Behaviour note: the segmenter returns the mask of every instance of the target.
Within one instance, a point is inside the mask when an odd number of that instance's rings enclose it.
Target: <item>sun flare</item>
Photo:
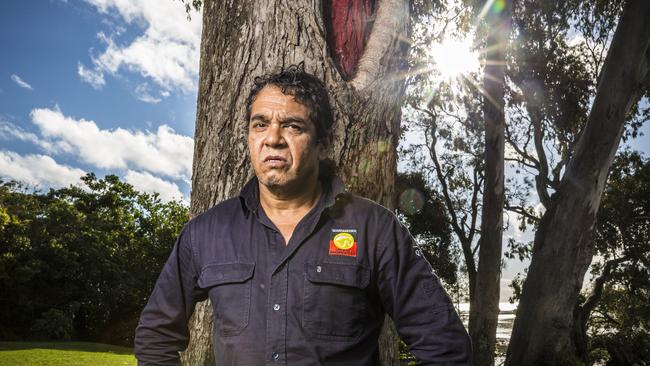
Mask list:
[[[446,39],[442,42],[434,45],[430,51],[434,64],[434,68],[439,71],[443,78],[450,79],[455,78],[473,71],[479,70],[479,59],[478,52],[472,50],[472,45],[469,39],[462,40],[450,39]]]

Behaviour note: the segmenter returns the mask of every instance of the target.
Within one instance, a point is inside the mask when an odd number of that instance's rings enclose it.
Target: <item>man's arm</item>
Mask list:
[[[418,365],[471,365],[472,352],[470,339],[450,299],[421,251],[415,245],[407,229],[398,223],[395,219],[380,247],[377,284],[384,307],[395,323],[398,332],[418,361]]]
[[[206,299],[208,295],[197,286],[197,271],[193,262],[189,225],[185,225],[169,257],[162,270],[147,304],[141,314],[139,322],[135,332],[134,351],[139,365],[180,365],[179,352],[186,349],[189,341],[188,320],[192,316],[196,302]]]

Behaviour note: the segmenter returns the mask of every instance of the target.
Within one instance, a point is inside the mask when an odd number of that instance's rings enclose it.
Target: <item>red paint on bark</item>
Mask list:
[[[323,3],[324,20],[327,32],[327,41],[330,52],[336,66],[339,71],[343,76],[345,80],[351,80],[355,73],[360,59],[372,29],[375,11],[375,4],[376,0],[325,0]]]

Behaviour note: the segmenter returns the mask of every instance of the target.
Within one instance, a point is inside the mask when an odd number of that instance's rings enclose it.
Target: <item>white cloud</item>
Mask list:
[[[52,145],[51,143],[40,138],[34,133],[28,132],[17,126],[11,123],[3,121],[0,121],[0,138],[6,140],[15,139],[32,143],[48,151],[57,151],[57,146]]]
[[[123,68],[148,78],[164,89],[169,90],[177,88],[187,92],[195,88],[198,72],[201,29],[200,15],[192,17],[192,22],[187,21],[185,10],[182,2],[153,0],[132,1],[126,0],[85,0],[104,14],[120,17],[129,24],[147,24],[144,33],[128,44],[120,45],[111,37],[99,32],[98,36],[106,45],[106,50],[98,56],[92,59],[97,72],[116,74]]]
[[[0,150],[0,176],[43,188],[56,188],[81,183],[80,178],[86,174],[83,170],[59,164],[49,156],[33,154],[23,156],[11,151]]]
[[[162,201],[167,202],[173,200],[180,200],[187,201],[176,184],[165,180],[146,172],[138,172],[129,170],[124,178],[126,182],[132,185],[139,191],[150,193],[158,193]]]
[[[43,137],[59,150],[77,155],[83,161],[103,169],[132,169],[143,170],[176,178],[187,179],[191,176],[193,148],[193,141],[191,137],[178,134],[170,127],[166,125],[159,126],[156,132],[144,131],[134,131],[118,128],[111,130],[99,128],[94,121],[82,119],[78,120],[64,115],[58,108],[52,109],[32,109],[31,116],[32,120],[40,130]]]
[[[95,89],[101,89],[105,85],[105,81],[103,72],[97,69],[95,70],[88,69],[78,62],[78,75],[80,76],[81,80],[91,85]]]
[[[137,86],[135,90],[136,98],[141,101],[152,104],[156,104],[160,102],[162,100],[161,98],[157,98],[151,95],[149,89],[148,84],[144,83],[146,84],[141,84]]]
[[[30,90],[33,90],[33,87],[17,75],[12,73],[11,78],[16,84],[22,88]]]

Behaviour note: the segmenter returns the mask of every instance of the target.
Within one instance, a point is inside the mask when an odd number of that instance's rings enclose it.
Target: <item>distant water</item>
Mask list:
[[[500,312],[498,318],[497,335],[497,339],[509,340],[511,333],[512,327],[515,317],[515,311],[518,304],[511,304],[506,302],[504,303],[499,303]],[[467,328],[469,319],[469,303],[461,303],[455,305],[464,324]]]
[[[515,313],[518,303],[512,304],[506,302],[504,303],[499,303],[500,312],[498,316],[497,335],[496,333],[497,341],[497,357],[495,360],[495,365],[503,364],[505,360],[505,354],[510,338],[514,320],[515,318]],[[461,304],[456,304],[459,314],[466,328],[467,328],[469,319],[469,303],[459,303]]]

